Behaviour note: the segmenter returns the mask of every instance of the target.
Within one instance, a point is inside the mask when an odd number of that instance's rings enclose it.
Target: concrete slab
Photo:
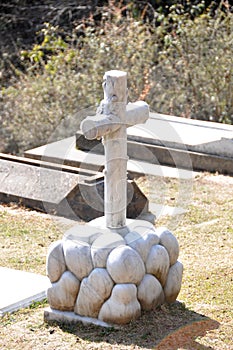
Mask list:
[[[199,175],[199,173],[197,172],[175,167],[162,165],[154,164],[148,163],[150,162],[145,162],[132,159],[131,158],[128,162],[127,167],[129,173],[134,174],[137,176],[145,174],[145,175],[149,175],[168,178],[187,179],[192,179]]]
[[[163,115],[155,113],[150,113],[150,117],[145,124],[128,128],[128,139],[141,142],[178,149],[186,149],[190,151],[225,157],[233,157],[233,126],[231,125],[210,122],[187,119],[173,116]]]
[[[75,167],[79,167],[81,169],[89,169],[103,172],[105,159],[103,154],[96,154],[94,151],[100,152],[104,150],[97,145],[92,152],[85,151],[76,149],[76,137],[74,136],[66,139],[26,151],[25,153],[25,157],[39,160],[41,159],[47,162],[54,162],[58,164],[63,164]],[[136,176],[146,175],[151,175],[175,178],[188,179],[194,178],[197,174],[191,170],[189,170],[158,164],[158,160],[148,148],[149,147],[144,147],[144,154],[142,154],[142,147],[137,143],[133,143],[127,148],[131,149],[130,153],[134,158],[141,154],[143,159],[148,160],[146,161],[135,159],[129,159],[127,166],[128,172]],[[190,161],[189,163],[190,168],[192,168]],[[182,162],[184,161],[184,157],[182,157]],[[139,152],[137,147],[140,147]]]
[[[135,159],[141,161],[145,161],[152,164],[158,164],[167,165],[178,168],[190,169],[233,174],[233,126],[224,124],[193,120],[172,116],[150,113],[150,117],[145,124],[137,125],[127,129],[128,139],[128,154],[131,159]],[[95,140],[88,143],[79,130],[76,135],[76,142],[78,147],[85,151],[92,149],[97,153],[103,153],[103,147]]]
[[[22,204],[29,207],[55,215],[62,216],[71,219],[88,221],[103,215],[104,207],[104,203],[103,199],[104,193],[104,178],[103,173],[80,169],[66,166],[57,164],[53,164],[46,162],[33,160],[31,165],[29,160],[25,158],[21,158],[0,154],[0,201],[7,203],[14,202]],[[127,208],[127,213],[128,217],[135,218],[141,215],[148,214],[148,200],[140,190],[134,181],[129,179],[127,182],[127,197],[128,201]]]
[[[34,302],[42,301],[46,296],[46,292],[50,284],[49,279],[45,276],[40,275],[23,271],[15,270],[4,267],[0,267],[0,278],[1,282],[0,295],[0,316],[2,316],[6,313],[10,313],[29,306]]]
[[[24,153],[25,157],[28,158],[59,164],[62,164],[70,166],[77,167],[81,169],[87,169],[95,171],[103,171],[105,159],[104,155],[97,155],[93,153],[89,152],[81,151],[77,151],[76,146],[76,140],[75,136],[65,139],[42,146],[29,150]]]

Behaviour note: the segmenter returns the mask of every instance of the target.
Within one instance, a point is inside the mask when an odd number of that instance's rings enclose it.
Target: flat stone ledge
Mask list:
[[[16,270],[4,267],[0,267],[1,288],[0,289],[0,317],[7,313],[11,313],[23,308],[30,306],[33,302],[37,302],[41,301],[46,298],[46,291],[50,285],[49,279],[45,276],[40,275],[20,270]]]
[[[55,322],[61,324],[70,324],[74,325],[82,323],[85,325],[91,324],[102,327],[109,328],[116,328],[118,327],[114,324],[110,324],[94,318],[82,316],[78,315],[73,312],[63,311],[56,310],[49,307],[44,310],[44,320],[46,323],[50,323]]]

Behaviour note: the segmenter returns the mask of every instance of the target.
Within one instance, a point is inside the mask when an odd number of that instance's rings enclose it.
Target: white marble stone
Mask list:
[[[63,247],[65,259],[66,264],[68,268],[80,281],[85,277],[89,275],[93,268],[90,245],[84,242],[82,244],[79,242],[74,242],[70,240],[64,240],[63,245]]]
[[[62,243],[61,239],[60,241],[53,242],[49,248],[49,249],[46,262],[46,271],[47,275],[52,283],[57,282],[60,278],[62,274],[66,271],[66,267],[63,250]]]
[[[51,255],[50,272],[52,280],[56,281],[60,276],[65,266],[67,270],[58,281],[52,284],[48,291],[48,297],[51,307],[63,310],[70,310],[81,316],[96,318],[101,321],[116,324],[125,324],[140,316],[141,309],[149,310],[164,302],[165,297],[168,302],[175,300],[180,289],[182,274],[182,265],[177,262],[179,247],[176,238],[165,228],[155,229],[152,224],[144,220],[132,220],[126,219],[127,198],[127,127],[139,123],[145,122],[149,115],[148,105],[142,101],[127,105],[127,73],[119,71],[109,71],[104,74],[104,97],[95,116],[86,118],[81,124],[81,128],[85,136],[90,139],[102,138],[105,152],[104,216],[93,221],[84,226],[79,225],[66,233],[62,243],[57,244],[57,255],[64,254],[61,267],[57,267]]]
[[[119,70],[113,70],[105,73],[103,86],[104,90],[104,99],[102,100],[95,116],[85,118],[81,123],[80,127],[86,138],[90,139],[94,139],[102,137],[105,153],[105,175],[104,202],[106,225],[109,228],[123,228],[126,224],[127,190],[127,143],[127,127],[140,123],[144,123],[149,117],[149,106],[143,101],[139,101],[128,105],[128,111],[126,111],[127,99],[127,73]]]
[[[127,283],[128,284],[118,284],[114,286],[111,296],[102,306],[98,317],[101,321],[119,324],[125,324],[139,317],[141,313],[141,308],[140,304],[137,299],[137,289],[135,285]]]
[[[164,287],[165,300],[170,303],[174,302],[176,299],[180,291],[181,287],[182,278],[183,270],[183,266],[181,262],[177,261],[174,265],[171,266],[169,270],[167,279],[166,283]]]
[[[170,264],[168,252],[167,251],[163,246],[159,245],[153,245],[151,249],[146,262],[146,269],[147,273],[154,275],[160,282],[162,286],[164,286],[166,281]]]
[[[146,262],[149,252],[152,246],[158,244],[159,242],[159,238],[156,234],[156,233],[150,230],[149,230],[143,233],[139,232],[131,231],[125,236],[125,240],[128,245],[136,251],[138,252],[138,253],[141,257],[144,263]]]
[[[161,227],[156,230],[157,235],[160,237],[160,244],[165,247],[169,255],[170,263],[170,265],[173,265],[177,261],[179,254],[179,246],[178,242],[176,238],[169,230],[164,227]]]
[[[113,232],[108,232],[110,233],[103,234],[98,237],[92,244],[91,249],[91,254],[94,267],[106,267],[106,264],[107,258],[110,252],[115,248],[121,245],[125,245],[125,242],[121,235],[118,234]]]
[[[127,225],[128,232],[136,232],[141,236],[146,236],[148,233],[155,232],[155,228],[153,224],[147,221],[143,220],[127,219],[126,222],[126,227]]]
[[[67,231],[66,232],[63,239],[70,240],[79,244],[83,242],[88,244],[91,245],[95,239],[102,234],[101,230],[95,229],[94,231],[92,227],[89,227],[89,225],[77,224],[76,225],[72,227]]]
[[[148,311],[159,305],[161,305],[164,301],[164,294],[163,289],[158,279],[153,276],[149,274],[146,274],[138,287],[138,292],[137,296],[142,308],[142,310],[146,310]]]
[[[78,315],[73,312],[69,311],[60,311],[49,307],[44,310],[44,321],[50,324],[56,322],[60,324],[66,324],[70,327],[70,324],[79,326],[81,323],[85,325],[95,325],[101,327],[110,328],[114,328],[116,329],[120,326],[118,326],[101,321],[99,319],[83,316]]]
[[[79,291],[80,283],[80,282],[71,272],[67,271],[63,273],[63,274],[58,282],[52,283],[52,285],[47,291],[47,295],[48,301],[50,305],[52,308],[60,310],[73,311],[77,295]]]
[[[115,283],[132,283],[136,284],[136,285],[140,283],[145,273],[145,267],[143,262],[141,258],[137,252],[128,246],[120,246],[111,251],[108,257],[107,262],[107,269],[110,275]]]
[[[75,306],[74,311],[78,314],[82,316],[94,317],[97,318],[101,307],[104,302],[110,295],[114,284],[111,278],[106,269],[100,268],[95,268],[91,273],[88,278],[84,278],[81,283],[80,289]]]

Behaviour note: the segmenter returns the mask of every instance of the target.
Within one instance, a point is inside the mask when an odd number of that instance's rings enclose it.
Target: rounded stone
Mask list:
[[[128,246],[120,246],[111,251],[108,257],[107,262],[107,269],[110,275],[115,283],[132,283],[136,284],[136,285],[140,283],[145,274],[145,267],[143,262],[141,258],[137,252]]]
[[[163,289],[158,279],[153,276],[149,274],[146,274],[138,287],[138,299],[140,303],[143,310],[147,310],[148,311],[159,305],[161,305],[164,301],[164,294]]]
[[[169,270],[167,280],[164,289],[165,298],[166,302],[171,303],[175,301],[180,291],[181,287],[183,270],[183,265],[181,262],[177,261],[174,265],[171,266]]]
[[[147,273],[154,275],[160,282],[162,286],[164,286],[166,281],[170,264],[168,252],[167,251],[163,246],[159,245],[153,245],[151,249],[146,262],[146,269]]]
[[[140,304],[137,299],[137,287],[133,284],[118,284],[113,287],[111,296],[102,306],[100,310],[98,318],[103,321],[106,322],[120,324],[125,324],[139,317],[141,313],[141,308]]]
[[[53,283],[51,287],[47,290],[47,296],[50,307],[58,310],[65,311],[73,311],[78,292],[79,292],[80,282],[71,272],[67,271],[62,274],[62,275],[58,282]]]
[[[50,245],[46,261],[46,273],[52,283],[57,282],[60,278],[62,274],[66,271],[66,267],[63,250],[62,241],[60,240]]]
[[[85,277],[89,275],[93,268],[90,245],[84,242],[82,243],[74,242],[70,240],[65,240],[63,244],[63,247],[65,259],[66,264],[68,268],[80,281]]]
[[[177,260],[179,255],[179,245],[177,240],[175,236],[167,229],[163,227],[161,227],[157,229],[156,232],[160,239],[160,244],[165,247],[168,252],[169,257],[170,261],[170,265],[174,265]]]
[[[95,268],[88,277],[82,280],[78,296],[75,305],[74,312],[80,315],[84,316],[97,318],[101,307],[104,302],[110,296],[114,284],[106,269],[100,268]]]
[[[146,262],[149,252],[152,246],[159,243],[159,238],[154,231],[147,230],[144,232],[140,232],[134,231],[130,232],[125,236],[125,240],[128,245],[135,250],[136,250],[142,259],[144,263]]]
[[[103,234],[96,239],[92,244],[91,249],[91,254],[94,267],[96,267],[105,268],[107,259],[108,256],[111,251],[118,246],[123,245],[124,245],[125,241],[124,240],[119,234],[111,232],[107,232],[109,233]]]

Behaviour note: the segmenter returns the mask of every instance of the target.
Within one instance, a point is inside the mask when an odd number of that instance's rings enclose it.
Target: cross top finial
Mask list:
[[[96,116],[92,117],[87,117],[81,124],[81,129],[87,139],[93,139],[102,137],[105,150],[105,179],[104,202],[104,211],[106,219],[106,227],[111,228],[121,228],[125,226],[126,222],[127,192],[127,127],[135,125],[140,123],[144,123],[149,117],[149,107],[145,102],[141,101],[127,105],[127,73],[119,70],[112,70],[105,73],[103,85],[104,93],[104,98],[98,107]]]

